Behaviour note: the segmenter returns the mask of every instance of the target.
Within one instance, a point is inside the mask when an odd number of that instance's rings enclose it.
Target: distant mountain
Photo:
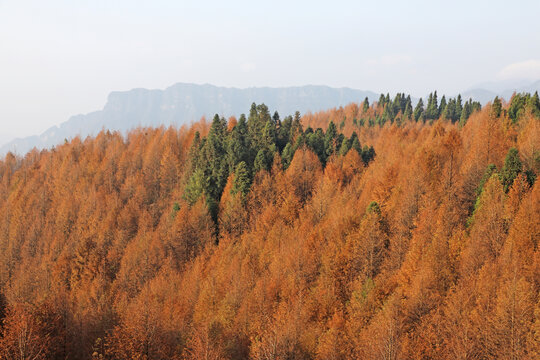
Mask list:
[[[277,110],[282,116],[292,114],[297,110],[303,113],[310,111],[317,111],[345,105],[352,102],[362,102],[366,96],[372,101],[377,100],[379,95],[373,92],[344,88],[333,88],[325,86],[310,86],[275,88],[263,87],[242,89],[182,83],[178,83],[164,90],[135,89],[123,92],[112,92],[103,110],[92,112],[88,114],[73,116],[59,126],[52,127],[40,135],[14,140],[0,148],[0,155],[12,151],[22,155],[34,147],[45,148],[53,146],[79,135],[83,137],[96,134],[104,128],[111,130],[127,131],[138,126],[183,125],[198,120],[203,116],[210,117],[217,113],[223,116],[237,115],[248,112],[252,103],[264,103],[273,111]]]
[[[463,99],[467,99],[471,98],[474,100],[478,101],[484,105],[493,100],[497,96],[505,99],[506,100],[510,100],[514,92],[520,93],[523,92],[533,93],[536,91],[540,91],[540,80],[532,83],[524,81],[504,82],[493,82],[481,84],[474,88],[461,93]]]
[[[292,114],[297,110],[301,112],[325,110],[334,107],[343,106],[353,102],[362,102],[366,96],[372,102],[378,100],[379,95],[373,92],[346,88],[333,88],[326,86],[309,86],[277,88],[257,87],[244,89],[220,87],[207,84],[202,85],[178,83],[164,90],[135,89],[123,92],[111,92],[104,109],[83,115],[72,116],[69,120],[58,126],[51,127],[42,134],[14,140],[0,148],[0,157],[11,151],[22,155],[33,148],[47,148],[61,143],[78,135],[84,138],[89,135],[95,135],[103,129],[127,131],[138,126],[180,126],[198,120],[203,116],[211,117],[216,113],[223,116],[238,115],[249,111],[251,103],[264,103],[273,111],[277,110],[282,116]],[[509,82],[485,83],[461,93],[464,102],[470,98],[485,104],[493,100],[496,95],[508,101],[514,92],[532,92],[540,90],[540,80],[533,83],[521,82]],[[416,105],[417,99],[413,97],[412,102]]]

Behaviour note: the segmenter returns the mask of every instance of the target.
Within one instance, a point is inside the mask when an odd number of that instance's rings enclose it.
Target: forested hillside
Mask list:
[[[188,128],[138,128],[125,137],[104,130],[94,138],[75,139],[51,150],[33,150],[21,158],[8,154],[0,164],[0,359],[354,359],[538,359],[540,355],[540,184],[540,102],[537,94],[516,94],[507,104],[497,99],[485,106],[459,98],[437,98],[436,92],[413,107],[410,98],[402,94],[321,112],[281,117],[263,105],[253,105],[246,116],[202,120]]]

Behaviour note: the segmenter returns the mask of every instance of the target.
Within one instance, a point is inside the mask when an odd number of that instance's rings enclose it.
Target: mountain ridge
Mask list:
[[[293,114],[296,110],[302,112],[323,110],[344,105],[354,101],[361,102],[366,96],[372,101],[379,97],[375,92],[346,88],[334,88],[323,85],[311,85],[279,88],[265,87],[254,87],[242,89],[231,87],[220,87],[209,84],[176,83],[164,89],[154,89],[136,88],[126,91],[112,91],[108,96],[103,109],[84,114],[75,115],[59,125],[51,127],[41,134],[13,140],[0,148],[0,155],[10,151],[23,154],[35,147],[46,148],[59,144],[65,139],[70,139],[76,136],[84,137],[96,134],[104,128],[114,131],[126,132],[138,126],[181,126],[198,120],[204,116],[210,117],[217,113],[222,116],[238,115],[249,110],[251,103],[265,103],[271,109],[283,115]]]
[[[346,105],[352,102],[360,102],[367,98],[372,102],[378,99],[379,94],[372,91],[355,89],[347,87],[334,88],[326,85],[311,85],[284,87],[256,87],[240,88],[178,82],[164,89],[154,89],[136,88],[126,91],[112,91],[108,96],[103,109],[88,113],[75,115],[59,125],[53,126],[39,135],[17,138],[0,147],[0,157],[10,151],[19,154],[24,154],[35,147],[39,149],[52,147],[76,136],[84,137],[95,135],[103,129],[125,132],[138,126],[182,126],[198,120],[203,116],[210,117],[217,113],[222,116],[238,115],[247,111],[252,103],[264,103],[273,111],[277,111],[282,115],[289,115],[298,110],[302,113],[313,112]],[[540,87],[540,80],[521,88],[497,92],[488,89],[474,88],[461,93],[464,100],[471,98],[485,104],[498,95],[508,101],[513,92],[533,92]],[[412,99],[415,104],[417,99]]]

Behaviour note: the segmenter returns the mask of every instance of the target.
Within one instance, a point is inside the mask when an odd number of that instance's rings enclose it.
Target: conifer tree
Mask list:
[[[366,97],[363,102],[363,112],[366,113],[369,109],[370,105],[369,102],[368,97]]]
[[[337,136],[337,130],[335,124],[331,120],[330,122],[327,129],[325,134],[324,135],[324,144],[325,158],[330,156],[334,153],[336,149],[335,140]]]
[[[424,106],[422,98],[420,98],[414,110],[414,119],[417,123],[420,120],[424,112]]]
[[[236,167],[234,173],[234,181],[232,189],[232,194],[240,193],[245,196],[249,190],[250,184],[250,179],[249,174],[246,163],[242,160]]]
[[[268,162],[265,150],[261,149],[262,150],[259,150],[256,156],[254,163],[254,174],[255,174],[262,170],[268,170]]]
[[[495,118],[499,118],[501,114],[502,110],[502,105],[501,101],[498,96],[496,96],[491,106],[491,108],[490,115]]]
[[[519,155],[518,150],[512,146],[509,150],[506,156],[504,164],[501,170],[500,177],[501,182],[503,186],[504,191],[507,192],[512,185],[513,181],[522,170],[522,164]]]

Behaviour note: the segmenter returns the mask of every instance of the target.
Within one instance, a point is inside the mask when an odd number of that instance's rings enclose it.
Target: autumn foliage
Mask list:
[[[0,163],[0,359],[429,359],[537,359],[540,355],[540,184],[540,118],[527,107],[513,119],[512,102],[493,112],[491,104],[460,122],[440,114],[439,119],[415,119],[408,104],[399,120],[359,125],[362,112],[374,115],[385,107],[356,105],[305,116],[300,123],[290,117],[286,136],[278,131],[285,121],[276,121],[276,128],[250,121],[238,141],[248,140],[250,131],[262,133],[261,142],[231,148],[224,142],[246,119],[204,121],[179,129],[137,129],[124,136],[106,131],[93,138],[75,139],[51,150],[34,150],[20,158],[9,153]],[[264,108],[257,108],[253,116],[265,117]],[[236,160],[217,154],[235,152]]]

